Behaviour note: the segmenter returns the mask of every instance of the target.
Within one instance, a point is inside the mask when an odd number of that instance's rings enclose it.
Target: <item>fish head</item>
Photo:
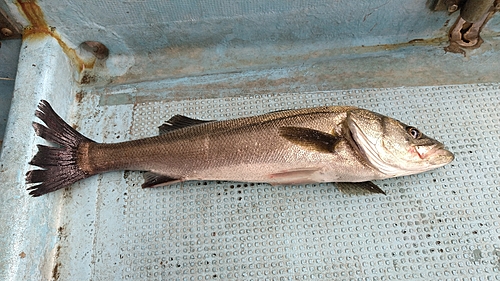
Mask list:
[[[366,110],[360,109],[351,111],[348,115],[347,122],[351,137],[351,140],[359,150],[360,154],[374,167],[389,177],[393,177],[414,174],[434,169],[445,165],[453,161],[454,157],[453,153],[445,149],[443,144],[421,133],[418,129],[386,116]]]

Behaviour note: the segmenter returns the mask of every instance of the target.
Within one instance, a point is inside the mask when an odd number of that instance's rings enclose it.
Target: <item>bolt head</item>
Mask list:
[[[452,13],[458,10],[458,6],[457,4],[453,4],[449,6],[448,7],[448,12],[451,13]]]
[[[0,31],[5,37],[9,37],[13,35],[13,33],[11,29],[4,27],[5,28],[1,28]]]

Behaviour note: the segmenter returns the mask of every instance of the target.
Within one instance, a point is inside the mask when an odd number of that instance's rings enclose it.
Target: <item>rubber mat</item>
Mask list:
[[[159,125],[173,115],[180,114],[202,119],[226,119],[263,113],[283,109],[327,105],[354,105],[378,112],[416,126],[428,135],[440,140],[455,154],[457,160],[442,168],[421,174],[375,182],[388,194],[358,196],[341,194],[334,184],[319,184],[288,186],[225,182],[187,182],[159,188],[141,189],[142,175],[138,172],[125,172],[124,200],[123,215],[100,214],[101,221],[115,221],[121,233],[119,241],[111,241],[120,248],[115,251],[123,270],[121,278],[128,280],[438,280],[500,280],[500,150],[498,146],[500,133],[500,92],[498,84],[472,85],[279,94],[147,103],[134,105],[129,139],[155,135]],[[105,230],[95,233],[96,241],[107,241]],[[95,263],[94,267],[102,269],[111,265]]]

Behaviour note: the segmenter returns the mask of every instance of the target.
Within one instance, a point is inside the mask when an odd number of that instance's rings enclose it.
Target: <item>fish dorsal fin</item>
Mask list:
[[[365,181],[367,182],[339,182],[335,183],[335,184],[341,192],[342,192],[346,194],[359,195],[371,193],[380,194],[382,194],[386,195],[386,193],[375,184],[374,183],[370,181]]]
[[[151,172],[145,172],[143,176],[145,181],[142,185],[142,188],[146,188],[157,187],[176,183],[180,182],[183,180],[173,178],[163,175],[158,174]]]
[[[159,127],[159,134],[161,135],[172,131],[175,130],[187,127],[201,124],[215,121],[213,120],[203,120],[195,119],[181,115],[175,115]]]
[[[323,132],[318,130],[300,127],[280,127],[279,130],[279,134],[286,139],[295,144],[299,145],[308,149],[315,150],[321,152],[327,153],[331,153],[335,151],[335,147],[342,138],[328,133]]]

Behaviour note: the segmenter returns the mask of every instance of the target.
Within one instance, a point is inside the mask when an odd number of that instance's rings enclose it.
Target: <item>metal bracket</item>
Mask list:
[[[455,23],[451,28],[449,32],[449,46],[445,47],[445,51],[466,55],[465,49],[475,49],[480,47],[484,40],[479,36],[482,29],[488,21],[500,8],[500,0],[493,1],[491,0],[486,0],[482,2],[478,0],[471,1],[465,2],[464,6],[460,6],[460,14]],[[483,5],[475,4],[478,3],[482,3]]]
[[[0,40],[13,39],[18,39],[22,37],[22,33],[19,31],[22,30],[17,23],[11,20],[4,11],[0,9]]]

